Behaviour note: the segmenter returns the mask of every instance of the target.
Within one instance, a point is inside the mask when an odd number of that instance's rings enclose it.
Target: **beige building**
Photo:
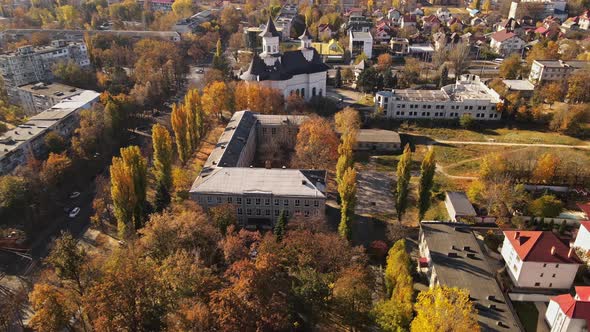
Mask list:
[[[32,115],[37,114],[57,104],[63,100],[67,100],[75,96],[79,95],[86,90],[58,83],[34,83],[18,87],[17,91],[20,104],[28,115]]]
[[[579,60],[570,60],[566,61],[560,60],[534,60],[532,64],[528,80],[535,84],[540,84],[549,81],[563,81],[568,79],[571,74],[577,70],[590,69],[590,62]]]
[[[238,221],[242,226],[249,227],[271,228],[283,210],[287,217],[298,216],[310,218],[324,215],[326,196],[326,170],[310,170],[288,169],[279,164],[282,150],[294,146],[298,126],[308,117],[302,116],[278,115],[261,115],[246,110],[235,113],[191,188],[189,197],[205,208],[209,208],[224,204],[234,205]],[[257,162],[264,164],[265,168],[255,167]],[[274,162],[278,168],[272,168]]]
[[[396,131],[377,129],[360,129],[357,135],[356,146],[355,144],[354,150],[359,151],[388,152],[395,152],[401,150],[401,143],[400,136]]]

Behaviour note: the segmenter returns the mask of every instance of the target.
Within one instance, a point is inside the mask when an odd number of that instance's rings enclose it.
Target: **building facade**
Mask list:
[[[189,194],[191,199],[207,209],[224,204],[230,204],[234,208],[239,224],[246,227],[259,227],[268,229],[272,227],[283,210],[286,217],[314,218],[324,215],[326,196],[326,171],[319,170],[288,169],[284,167],[272,168],[274,161],[271,152],[282,146],[294,146],[299,125],[308,117],[302,116],[270,115],[255,114],[249,111],[241,111],[235,113],[206,162],[200,174],[193,184]],[[254,167],[261,156],[265,167]]]
[[[525,45],[525,41],[523,40],[514,33],[506,30],[502,30],[496,32],[491,35],[490,44],[491,49],[497,53],[506,56],[516,53],[521,53]]]
[[[568,79],[570,75],[579,70],[590,69],[590,62],[579,60],[534,60],[531,66],[531,70],[529,76],[529,81],[535,84],[541,84],[546,82],[559,81],[563,81]]]
[[[359,32],[349,31],[349,49],[351,53],[351,57],[354,58],[362,53],[364,53],[369,59],[372,58],[373,42],[373,38],[370,32]]]
[[[501,98],[494,90],[489,88],[476,75],[462,75],[455,84],[445,86],[438,90],[397,90],[377,92],[375,99],[376,111],[382,109],[386,117],[396,119],[457,119],[464,115],[468,115],[477,120],[495,121],[500,119],[501,114],[497,109],[497,104],[501,102]]]
[[[98,99],[100,94],[94,91],[86,90],[81,93],[66,100],[64,100],[43,112],[31,117],[27,122],[3,134],[0,138],[0,176],[11,172],[18,166],[24,164],[31,155],[38,158],[43,157],[46,152],[46,148],[44,142],[44,138],[46,134],[53,131],[65,138],[69,138],[77,127],[79,123],[79,112],[83,109],[89,109]]]
[[[23,108],[26,114],[30,116],[41,112],[54,106],[63,100],[66,100],[80,94],[85,90],[58,83],[35,83],[18,87],[17,91],[18,95],[19,103]]]
[[[326,91],[326,81],[328,66],[323,62],[321,57],[311,45],[311,38],[306,30],[299,38],[302,46],[296,51],[280,52],[280,35],[271,19],[269,19],[264,30],[260,35],[262,39],[262,53],[254,56],[248,70],[239,77],[248,82],[256,82],[282,91],[286,98],[290,95],[296,94],[309,101],[314,96],[323,96]]]
[[[579,248],[586,252],[590,251],[590,221],[582,221],[578,230],[575,241],[574,240],[573,247],[575,248]]]
[[[590,319],[590,287],[586,286],[579,286],[574,288],[576,293],[574,297],[570,294],[562,294],[551,298],[545,314],[545,320],[549,326],[551,332],[571,332],[588,331]]]
[[[444,202],[449,216],[452,222],[457,222],[463,220],[469,220],[469,219],[477,216],[476,211],[464,192],[445,192],[445,200]]]
[[[552,231],[503,231],[505,238],[502,245],[501,254],[506,263],[506,268],[515,286],[524,288],[557,289],[570,289],[581,262],[572,248],[568,248],[564,243],[560,241]]]
[[[13,100],[18,100],[18,95],[16,87],[36,82],[49,81],[53,78],[52,68],[56,63],[65,62],[73,62],[82,67],[90,66],[90,62],[85,44],[68,42],[61,40],[53,40],[50,46],[40,47],[35,48],[29,45],[20,47],[15,52],[0,54],[0,71],[5,83],[9,97]]]

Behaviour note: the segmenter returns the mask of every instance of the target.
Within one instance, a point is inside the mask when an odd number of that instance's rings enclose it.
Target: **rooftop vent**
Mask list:
[[[477,256],[473,253],[468,253],[467,256],[468,258],[475,259],[476,257]]]
[[[520,234],[521,233],[517,231],[517,232],[514,233],[514,239],[518,239]]]
[[[493,295],[489,295],[485,298],[488,300],[493,301],[495,300],[495,296]]]
[[[496,309],[496,305],[494,304],[489,304],[488,307],[489,309],[494,310]]]
[[[550,254],[554,256],[556,254],[556,250],[555,246],[552,246],[551,249]]]
[[[454,258],[458,257],[457,253],[453,252],[449,252],[448,255],[448,257],[454,257]]]
[[[503,322],[502,321],[498,321],[497,320],[496,325],[500,327],[504,327],[505,326]]]
[[[567,257],[569,258],[573,258],[572,257],[574,253],[574,249],[573,247],[569,249]]]
[[[455,245],[452,245],[451,248],[451,250],[457,250],[457,246],[456,248]]]
[[[464,245],[463,250],[468,251],[472,250],[471,249],[470,246],[465,246]]]

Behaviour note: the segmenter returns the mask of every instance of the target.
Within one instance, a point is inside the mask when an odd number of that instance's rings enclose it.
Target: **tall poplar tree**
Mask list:
[[[172,141],[168,130],[163,126],[159,124],[155,124],[152,129],[152,139],[154,155],[153,162],[153,169],[152,171],[156,180],[156,210],[161,211],[170,201],[170,192],[172,188],[172,153],[173,155]]]
[[[350,239],[351,233],[350,225],[356,203],[356,193],[357,189],[356,182],[356,170],[353,168],[349,168],[345,171],[341,180],[338,184],[338,190],[341,202],[340,204],[341,208],[341,219],[338,230],[340,235],[346,239]]]
[[[396,209],[399,223],[401,223],[402,217],[406,210],[409,190],[409,186],[411,177],[411,171],[412,153],[409,144],[406,144],[403,154],[399,162],[398,162],[396,174],[397,178],[396,195]]]
[[[429,209],[431,201],[432,189],[434,182],[434,176],[436,168],[436,162],[435,157],[434,150],[432,147],[427,153],[421,164],[421,174],[419,184],[419,219],[422,220],[427,210]]]
[[[171,115],[171,122],[173,130],[175,134],[175,139],[178,153],[180,161],[184,164],[189,158],[191,152],[190,135],[188,129],[188,117],[186,107],[183,105],[174,105]]]

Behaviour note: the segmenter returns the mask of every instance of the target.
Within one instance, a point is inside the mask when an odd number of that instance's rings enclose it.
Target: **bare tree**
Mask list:
[[[451,61],[455,74],[455,78],[457,78],[464,73],[465,69],[469,66],[470,62],[469,56],[470,52],[470,46],[468,42],[463,41],[453,46],[449,53],[449,60]]]

